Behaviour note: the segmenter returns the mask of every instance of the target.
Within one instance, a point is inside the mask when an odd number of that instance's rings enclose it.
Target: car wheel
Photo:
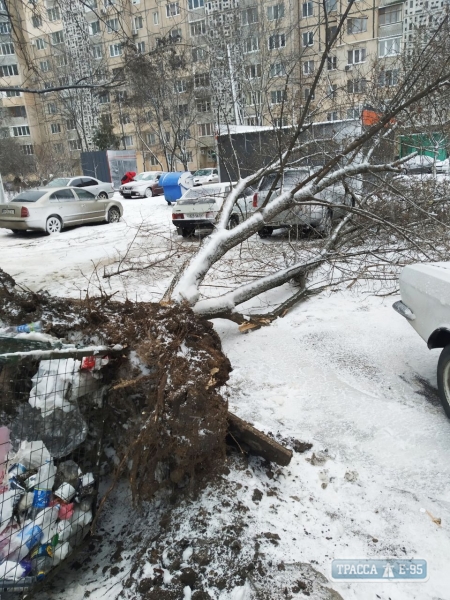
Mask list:
[[[437,370],[437,380],[440,399],[447,417],[450,418],[450,345],[447,345],[442,351],[439,358]]]
[[[273,227],[265,227],[258,231],[258,234],[261,239],[263,239],[271,236],[273,232]]]
[[[195,229],[191,227],[185,227],[181,228],[181,233],[182,237],[186,238],[191,237],[194,235],[195,231]]]
[[[109,209],[108,214],[108,223],[115,223],[119,221],[121,217],[119,209],[117,207],[113,207]]]
[[[98,198],[103,199],[107,199],[108,197],[107,193],[105,192],[101,192],[98,194]]]
[[[12,229],[10,230],[13,234],[18,235],[24,231],[26,230],[22,230]]]
[[[227,227],[228,230],[234,229],[235,227],[239,225],[239,217],[236,215],[231,215],[231,216],[228,222]]]
[[[153,192],[151,188],[149,187],[145,190],[144,194],[146,198],[149,198],[153,196]]]
[[[46,226],[46,231],[48,235],[57,234],[55,233],[60,233],[62,229],[62,222],[61,220],[58,216],[54,215],[47,219]]]

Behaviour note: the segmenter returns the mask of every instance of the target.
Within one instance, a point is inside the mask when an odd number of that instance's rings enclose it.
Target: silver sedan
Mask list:
[[[9,204],[0,204],[0,228],[8,228],[14,233],[29,230],[45,231],[48,235],[58,233],[65,227],[97,222],[105,222],[114,223],[120,220],[123,213],[123,208],[120,202],[116,200],[101,198],[83,189],[62,187],[63,188],[43,188],[25,191],[16,196]]]
[[[63,187],[75,187],[84,189],[102,198],[112,197],[114,193],[114,186],[110,183],[101,181],[92,177],[82,176],[78,176],[76,177],[66,177],[56,178],[47,183],[46,187],[58,188]]]

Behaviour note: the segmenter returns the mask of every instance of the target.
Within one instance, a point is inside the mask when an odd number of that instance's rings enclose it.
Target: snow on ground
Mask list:
[[[269,326],[243,336],[234,324],[218,319],[215,324],[234,369],[227,390],[231,410],[261,429],[282,439],[312,442],[311,451],[295,454],[289,468],[268,470],[258,459],[250,459],[245,470],[230,461],[230,472],[197,499],[174,510],[174,527],[158,543],[166,543],[171,552],[199,573],[213,598],[243,600],[254,598],[254,588],[242,573],[233,580],[234,592],[219,589],[214,584],[224,566],[219,555],[202,571],[195,562],[196,544],[222,539],[242,508],[237,550],[242,566],[255,554],[255,539],[263,556],[268,597],[281,598],[283,587],[291,586],[292,571],[307,577],[302,570],[307,564],[329,578],[332,558],[419,557],[428,560],[430,579],[423,583],[329,583],[346,600],[443,600],[449,598],[450,514],[450,425],[437,399],[435,374],[438,351],[428,351],[424,342],[391,307],[394,298],[381,299],[344,292],[312,298]],[[89,274],[90,259],[103,260],[112,256],[116,247],[125,247],[130,234],[127,225],[136,225],[143,216],[154,224],[168,223],[170,209],[161,198],[141,201],[125,202],[125,223],[77,228],[54,238],[34,235],[27,239],[0,232],[2,267],[22,284],[60,294],[72,293],[84,281],[79,267]],[[132,539],[131,529],[120,531],[119,522],[134,523],[134,532],[147,529],[142,515],[136,520],[126,504],[115,503],[115,508],[100,521],[108,543],[96,542],[99,554],[83,558],[83,570],[62,572],[58,579],[63,582],[41,596],[47,600],[81,600],[88,591],[90,600],[142,597],[123,586],[137,556],[131,551],[123,552],[113,573],[107,552],[119,541]],[[141,567],[138,576],[145,579],[154,567]],[[186,539],[194,547],[193,559],[186,551]],[[163,576],[168,581],[172,573],[167,563]],[[441,525],[434,523],[431,517],[441,518]],[[310,597],[323,598],[317,590]]]

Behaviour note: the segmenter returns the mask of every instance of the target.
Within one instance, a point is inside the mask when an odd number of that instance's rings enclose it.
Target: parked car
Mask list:
[[[56,178],[47,183],[45,187],[50,188],[71,187],[82,188],[103,199],[105,199],[113,196],[114,192],[114,187],[112,183],[104,182],[101,181],[92,177],[82,176],[80,177],[70,177]]]
[[[172,208],[172,220],[173,224],[177,229],[178,233],[184,237],[188,237],[194,234],[197,229],[209,230],[213,229],[217,215],[225,199],[231,190],[232,183],[220,183],[191,188],[178,200],[176,205]],[[248,198],[252,198],[254,191],[252,188],[247,188],[234,206],[229,219],[228,228],[232,229],[248,217],[247,208]]]
[[[436,169],[436,173],[443,174],[448,174],[450,170],[450,162],[449,158],[445,158],[447,159],[436,161],[435,167]]]
[[[219,174],[217,168],[203,168],[205,169],[200,169],[194,172],[193,177],[194,177],[194,181],[193,185],[196,186],[204,185],[208,185],[212,183],[219,183]]]
[[[317,195],[319,199],[326,200],[334,204],[333,208],[318,205],[304,206],[296,206],[279,214],[274,220],[269,223],[258,232],[261,238],[265,238],[271,235],[276,228],[290,228],[295,227],[302,230],[313,228],[324,235],[328,235],[334,219],[342,216],[345,212],[339,205],[351,205],[351,199],[346,193],[342,184],[337,184]],[[286,169],[272,192],[272,197],[278,196],[285,191],[291,190],[313,173],[312,169],[308,167]],[[261,208],[269,193],[276,178],[276,173],[264,176],[261,180],[249,206],[247,208],[247,212],[254,212]],[[355,179],[354,185],[357,183]]]
[[[96,222],[105,222],[114,223],[120,220],[123,213],[121,202],[94,195],[85,189],[61,187],[56,189],[50,188],[43,188],[25,191],[16,196],[11,202],[0,206],[0,227],[9,229],[16,234],[28,230],[44,231],[50,234],[59,233],[65,227]]]
[[[412,158],[403,164],[402,169],[403,174],[429,174],[433,173],[433,169],[435,161],[436,160],[432,157],[424,155],[417,155]]]
[[[136,198],[145,197],[149,198],[153,196],[162,195],[163,193],[163,189],[159,182],[159,181],[164,172],[158,171],[152,171],[148,172],[143,172],[137,175],[136,176],[134,181],[120,186],[119,191],[124,198]]]
[[[416,264],[406,266],[402,271],[399,279],[401,300],[394,303],[393,308],[406,319],[427,344],[429,349],[442,348],[437,367],[437,380],[440,399],[446,414],[450,419],[450,262],[442,262],[438,263]]]

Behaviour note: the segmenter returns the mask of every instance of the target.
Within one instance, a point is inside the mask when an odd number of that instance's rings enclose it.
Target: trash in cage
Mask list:
[[[85,357],[78,360],[75,355],[41,360],[39,354],[23,356],[11,361],[0,356],[0,392],[8,400],[0,409],[0,591],[24,591],[40,581],[79,545],[89,530],[96,504],[103,416],[101,409],[105,390],[100,369],[110,361],[106,356]]]

